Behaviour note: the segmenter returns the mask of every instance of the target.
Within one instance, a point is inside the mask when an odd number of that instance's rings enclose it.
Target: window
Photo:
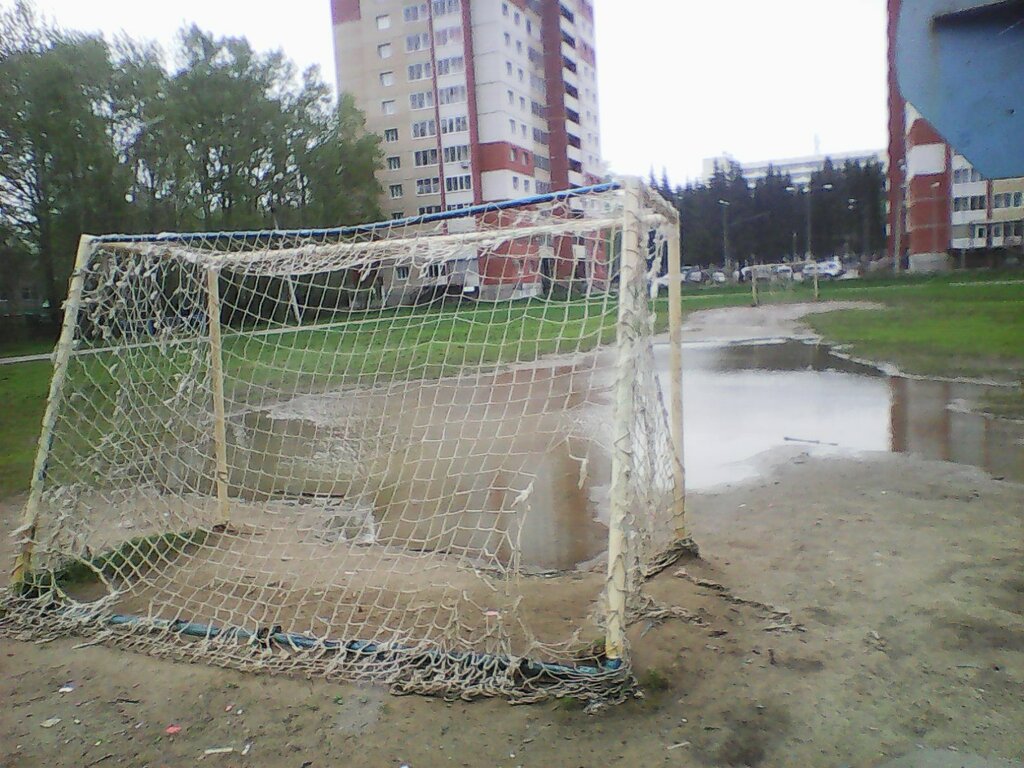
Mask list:
[[[525,112],[526,108],[526,101],[524,97],[520,97],[519,99],[520,105],[520,110]]]
[[[410,266],[396,266],[395,269],[395,278],[398,280],[408,280],[410,273]]]
[[[442,119],[441,123],[443,134],[463,132],[468,130],[468,117],[464,116],[455,117]]]
[[[382,44],[377,47],[378,56],[382,59],[389,59],[392,55],[392,47],[390,43],[385,43],[387,44]]]
[[[515,12],[514,15],[514,23],[517,27],[519,25],[521,21],[521,17],[519,12]]]
[[[384,130],[384,141],[390,143],[399,141],[399,133],[397,128],[390,128]]]
[[[469,145],[456,145],[458,146],[446,147],[443,150],[443,155],[445,162],[464,162],[469,160],[470,156]]]
[[[391,199],[401,198],[403,194],[403,188],[401,184],[393,184],[389,186],[389,192]]]
[[[387,166],[388,170],[399,170],[401,166],[401,162],[400,157],[396,156],[391,156],[387,158]]]
[[[381,86],[388,87],[393,86],[395,82],[394,72],[390,71],[385,72],[380,72],[380,82]]]
[[[439,192],[440,188],[440,182],[438,177],[434,177],[430,178],[416,179],[416,195],[422,195],[435,194]]]
[[[510,130],[511,134],[514,136],[516,132],[516,122],[513,118],[509,120]]]
[[[523,49],[523,47],[522,42],[517,40],[516,43],[516,47],[517,53],[522,53]]]
[[[527,126],[524,124],[520,124],[521,134],[524,138],[527,134]]]
[[[524,82],[525,78],[525,74],[523,69],[519,68],[521,69],[518,69],[518,78],[519,82]]]
[[[502,15],[507,17],[509,13],[509,7],[507,3],[502,3]]]
[[[507,60],[506,65],[507,74],[512,77],[513,71],[513,66],[511,62]]]
[[[510,150],[510,162],[518,162],[518,156],[516,148],[512,147]]]
[[[1024,207],[1024,192],[1019,191],[1014,193],[1013,194],[1013,207]]]
[[[460,41],[462,36],[462,31],[461,26],[454,26],[440,29],[435,32],[435,44],[439,46],[444,45],[450,42],[454,43]]]
[[[532,34],[532,23],[529,19],[526,22],[526,29],[528,34]]]
[[[992,224],[992,234],[993,238],[1001,238],[1003,235],[1003,229],[1002,224]]]
[[[376,16],[376,25],[378,30],[384,30],[390,28],[391,24],[390,16],[387,14]]]
[[[410,106],[412,110],[416,110],[434,107],[434,98],[432,90],[425,92],[419,92],[410,94]]]
[[[416,151],[414,156],[416,168],[430,165],[436,165],[438,160],[438,150],[434,148],[431,149]]]
[[[505,45],[507,46],[511,46],[511,36],[508,32],[504,33],[504,37]]]
[[[986,239],[986,226],[982,225],[975,226],[975,237],[981,239]]]
[[[403,211],[394,211],[390,213],[390,218],[393,220],[399,220],[405,218]]]
[[[387,115],[391,115],[395,114],[396,110],[395,101],[393,100],[386,100],[381,102],[383,114]]]
[[[513,176],[512,181],[512,183],[513,189],[518,190],[520,185],[519,183],[519,179],[517,176]]]
[[[472,190],[472,177],[468,174],[463,175],[447,177],[445,181],[446,190],[449,192]]]
[[[955,197],[953,203],[953,210],[956,212],[967,210],[969,210],[969,198],[965,197]]]
[[[408,66],[408,77],[409,81],[414,81],[426,79],[432,77],[432,66],[430,62],[413,64]]]
[[[439,104],[444,104],[461,103],[466,101],[467,97],[467,91],[464,85],[452,86],[440,89],[438,93]]]
[[[508,90],[507,93],[507,97],[509,105],[512,105],[514,102],[514,94],[512,90]]]
[[[446,264],[441,263],[439,264],[432,264],[426,265],[423,269],[423,275],[427,278],[438,278],[446,274]]]
[[[446,209],[449,211],[460,210],[468,207],[471,205],[468,203],[451,203],[446,205]]]
[[[428,215],[442,212],[442,207],[439,205],[429,205],[427,206],[421,206],[419,209],[419,216]]]
[[[414,52],[429,48],[429,37],[428,33],[425,32],[413,35],[406,36],[406,52]]]
[[[984,195],[970,196],[970,203],[969,210],[986,210],[986,200]]]
[[[439,75],[446,75],[461,72],[465,70],[465,61],[463,56],[454,56],[438,60],[437,65],[437,70]]]
[[[523,183],[525,193],[526,192],[530,192],[530,181],[526,179],[524,179]]]
[[[412,126],[412,130],[413,138],[424,138],[434,136],[436,135],[436,125],[435,121],[431,119],[414,123]]]
[[[417,3],[417,4],[406,6],[403,11],[403,17],[405,21],[410,22],[417,21],[422,18],[428,18],[426,3]]]
[[[443,15],[447,13],[452,13],[460,11],[460,4],[459,0],[434,0],[433,5],[433,11],[435,16]]]

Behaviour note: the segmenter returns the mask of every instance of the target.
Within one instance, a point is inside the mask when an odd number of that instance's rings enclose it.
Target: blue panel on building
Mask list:
[[[947,141],[987,178],[1024,177],[1024,0],[1003,0],[999,2],[965,2],[961,0],[911,0],[902,4],[897,34],[896,66],[901,93],[935,128]]]

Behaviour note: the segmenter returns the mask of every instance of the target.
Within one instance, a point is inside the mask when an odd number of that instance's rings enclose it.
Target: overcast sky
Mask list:
[[[702,158],[727,152],[742,160],[761,160],[814,153],[817,140],[823,152],[883,148],[886,139],[885,46],[885,2],[877,0],[595,0],[603,153],[613,172],[642,174],[665,167],[674,182],[700,175]],[[334,84],[330,0],[293,0],[261,3],[232,0],[177,0],[157,3],[134,0],[36,0],[37,7],[64,27],[153,39],[170,48],[177,29],[191,21],[217,34],[246,36],[257,49],[281,48],[302,67],[319,63],[326,79]],[[0,0],[0,7],[9,8],[14,0]]]

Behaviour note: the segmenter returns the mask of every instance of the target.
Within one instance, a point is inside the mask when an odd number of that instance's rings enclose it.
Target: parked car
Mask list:
[[[816,274],[821,279],[838,279],[845,271],[841,262],[837,259],[833,259],[821,262],[812,262],[805,265],[802,270],[804,277],[812,277]]]
[[[793,269],[787,265],[775,265],[772,269],[773,275],[783,279],[792,279],[793,275]]]
[[[725,272],[721,270],[716,270],[712,272],[711,278],[713,282],[719,284],[727,282],[727,278]]]
[[[701,269],[692,267],[684,272],[686,282],[701,284],[705,281],[705,275]]]

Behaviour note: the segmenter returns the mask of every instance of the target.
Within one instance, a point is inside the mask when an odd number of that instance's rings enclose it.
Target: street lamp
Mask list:
[[[729,266],[729,243],[728,232],[729,228],[728,213],[731,203],[720,198],[717,202],[722,207],[723,221],[723,268],[727,276],[730,271]]]
[[[806,257],[809,263],[814,265],[813,271],[814,283],[814,296],[817,301],[819,297],[818,266],[813,251],[812,237],[813,233],[812,222],[812,208],[811,201],[813,189],[809,181],[806,187],[788,186],[785,191],[792,193],[806,194],[807,216],[807,248]],[[835,187],[830,183],[826,183],[819,188],[823,191],[830,191]]]

